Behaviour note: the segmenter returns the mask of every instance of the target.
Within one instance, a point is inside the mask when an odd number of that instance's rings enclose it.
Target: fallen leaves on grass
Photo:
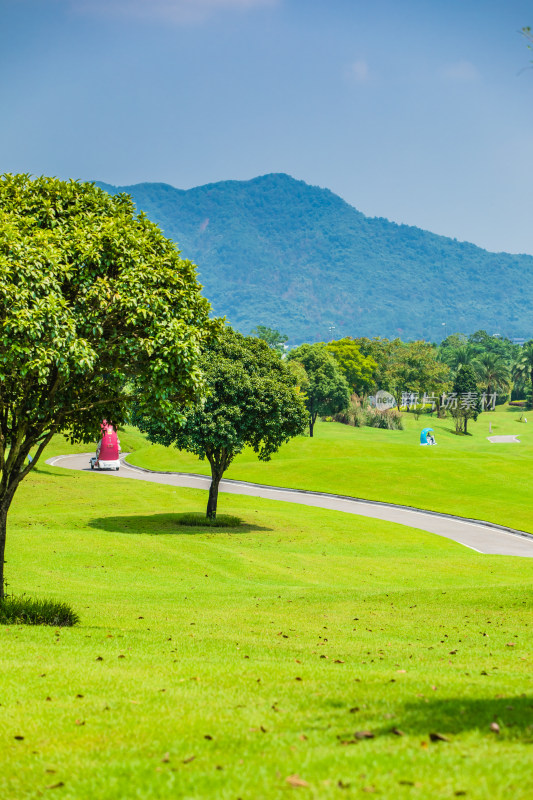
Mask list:
[[[298,788],[305,788],[309,786],[308,782],[302,779],[299,775],[295,774],[287,777],[286,782],[293,787]]]
[[[368,730],[363,730],[359,731],[356,731],[354,735],[356,739],[370,739],[374,738],[374,733]]]
[[[433,732],[429,734],[429,737],[432,742],[442,741],[443,742],[449,742],[450,740],[445,736],[437,732]]]
[[[493,721],[490,725],[490,730],[495,733],[499,734],[500,732],[500,727],[498,723],[494,722]]]
[[[185,759],[183,759],[182,763],[185,764],[191,763],[196,757],[197,756],[193,755],[188,757]]]
[[[167,754],[166,752],[161,760],[162,763],[168,763],[170,760],[170,756],[168,751]]]
[[[395,735],[398,736],[403,736],[405,735],[404,732],[397,728],[393,728],[391,732]]]

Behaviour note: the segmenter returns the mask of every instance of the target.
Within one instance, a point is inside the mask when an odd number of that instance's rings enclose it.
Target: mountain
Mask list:
[[[330,326],[335,326],[333,337],[365,335],[439,340],[445,331],[472,332],[480,328],[512,337],[533,337],[533,256],[489,252],[470,244],[381,218],[368,218],[330,191],[298,181],[285,174],[270,174],[247,181],[226,181],[184,190],[156,182],[119,187],[97,183],[109,193],[128,192],[136,205],[181,247],[182,255],[198,264],[200,280],[217,316],[225,314],[232,325],[246,334],[258,324],[274,327],[289,335],[291,343],[331,339]]]

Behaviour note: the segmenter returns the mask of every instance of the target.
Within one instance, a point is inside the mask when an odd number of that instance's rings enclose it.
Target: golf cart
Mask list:
[[[116,432],[111,424],[104,420],[101,425],[102,437],[97,447],[96,454],[90,460],[91,469],[106,470],[114,470],[118,471],[120,467],[119,452],[120,454],[120,443]]]

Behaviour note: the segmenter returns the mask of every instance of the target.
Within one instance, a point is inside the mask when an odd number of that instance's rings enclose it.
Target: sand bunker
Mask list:
[[[486,437],[492,443],[521,443],[517,435],[497,435],[493,436]]]

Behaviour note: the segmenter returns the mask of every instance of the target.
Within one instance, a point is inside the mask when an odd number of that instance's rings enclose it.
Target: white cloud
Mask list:
[[[473,82],[479,80],[480,74],[475,65],[468,61],[464,60],[448,64],[442,71],[443,76],[450,80],[465,83]]]
[[[197,23],[203,21],[218,11],[228,11],[233,10],[244,11],[263,6],[272,6],[277,4],[280,0],[67,0],[70,8],[77,12],[99,16],[128,18],[148,20],[162,20],[177,24]]]
[[[370,78],[370,72],[368,64],[365,59],[358,59],[349,66],[348,71],[348,77],[358,83],[367,83]]]

